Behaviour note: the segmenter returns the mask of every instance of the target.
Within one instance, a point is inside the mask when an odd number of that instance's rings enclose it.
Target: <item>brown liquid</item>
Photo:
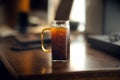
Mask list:
[[[66,29],[68,28],[60,27],[53,27],[52,29],[51,27],[52,41],[52,59],[55,60],[68,60],[69,56],[69,39],[68,41],[69,37],[68,32],[70,32]]]

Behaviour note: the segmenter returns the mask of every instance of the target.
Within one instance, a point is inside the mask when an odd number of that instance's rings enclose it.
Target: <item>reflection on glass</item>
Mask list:
[[[51,73],[52,71],[51,67],[42,67],[40,70],[41,75],[42,74]]]

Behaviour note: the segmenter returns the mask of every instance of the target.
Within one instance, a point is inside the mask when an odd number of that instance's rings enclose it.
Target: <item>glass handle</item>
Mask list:
[[[50,28],[46,28],[42,30],[41,35],[41,46],[43,51],[46,52],[51,52],[51,50],[49,50],[45,49],[44,44],[44,31],[46,30],[50,30]]]

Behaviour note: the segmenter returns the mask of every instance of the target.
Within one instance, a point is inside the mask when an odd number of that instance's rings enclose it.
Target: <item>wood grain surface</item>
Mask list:
[[[31,80],[119,80],[120,78],[120,59],[114,57],[110,55],[109,54],[95,49],[90,46],[89,45],[86,41],[83,35],[71,35],[70,52],[70,61],[66,62],[52,62],[51,57],[52,53],[44,53],[41,49],[37,49],[20,51],[13,51],[12,52],[11,47],[14,46],[14,40],[11,38],[7,38],[0,41],[0,57],[2,61],[8,70],[16,79]]]

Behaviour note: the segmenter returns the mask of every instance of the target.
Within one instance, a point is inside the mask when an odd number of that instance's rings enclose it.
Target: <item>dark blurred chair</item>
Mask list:
[[[74,0],[61,0],[55,15],[55,19],[58,20],[69,20],[70,12],[72,7],[73,1]]]
[[[58,8],[55,15],[55,20],[70,20],[70,30],[74,31],[78,29],[77,28],[79,24],[80,23],[76,21],[72,21],[69,19],[72,6],[73,2],[73,0],[61,0],[60,5],[59,3]]]

